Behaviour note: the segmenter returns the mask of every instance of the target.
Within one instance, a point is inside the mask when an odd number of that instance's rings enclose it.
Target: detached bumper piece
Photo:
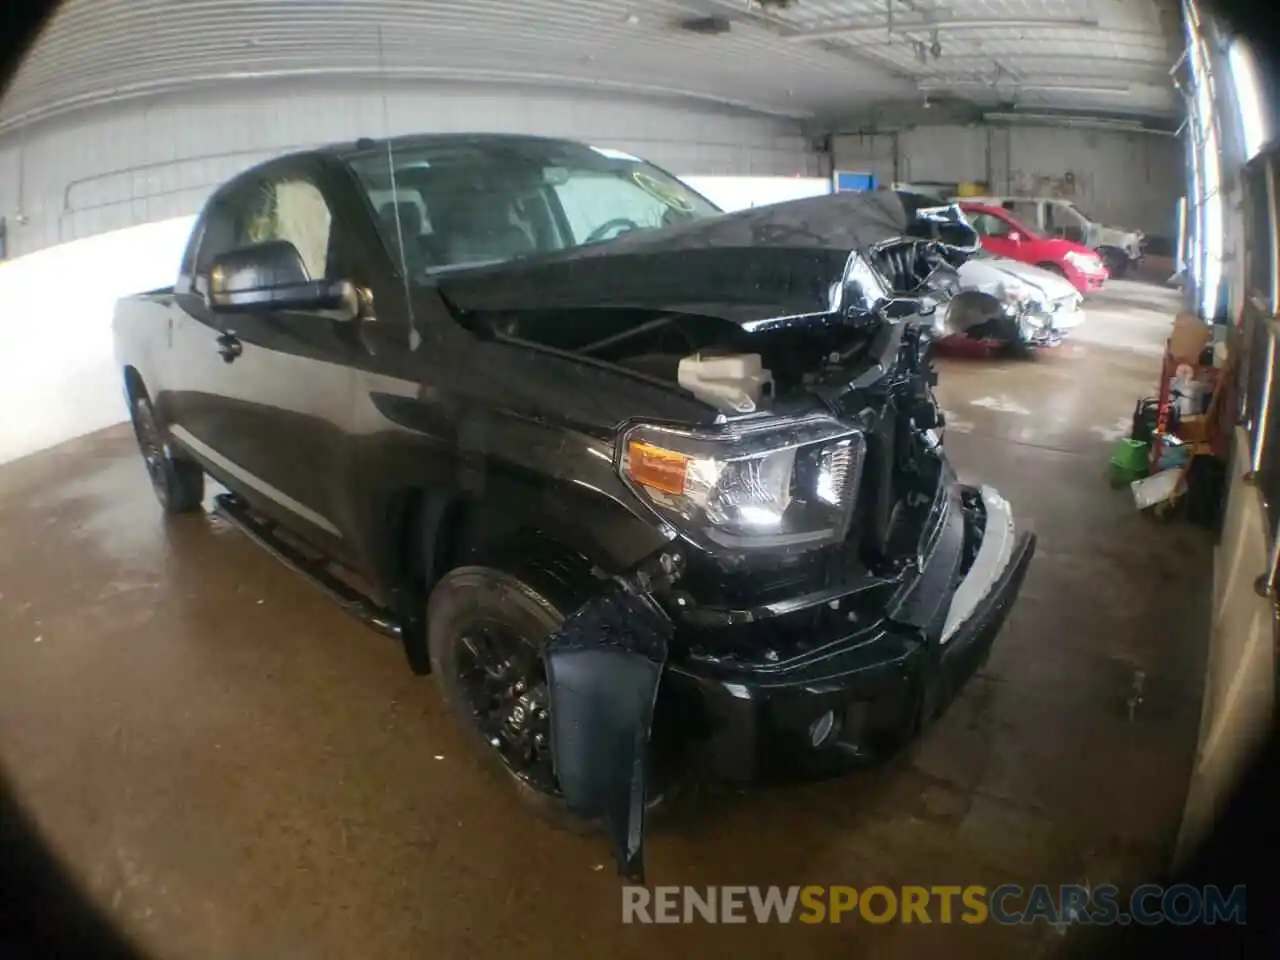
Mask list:
[[[829,776],[862,765],[919,732],[920,727],[940,715],[987,658],[995,638],[1015,600],[1034,553],[1035,537],[1015,529],[1008,503],[992,488],[958,487],[954,519],[948,522],[919,579],[937,591],[937,579],[948,580],[941,609],[917,588],[887,618],[873,627],[824,638],[817,648],[785,662],[723,665],[684,661],[668,668],[668,679],[688,702],[702,702],[710,738],[704,746],[706,766],[720,777],[739,782]],[[962,518],[963,539],[957,543],[955,522]],[[934,568],[947,572],[945,578],[933,578]]]
[[[994,489],[951,486],[947,508],[919,577],[886,607],[887,615],[873,625],[841,627],[840,598],[822,594],[808,605],[832,610],[837,631],[807,652],[786,661],[722,661],[685,658],[667,665],[675,626],[652,596],[658,578],[642,570],[610,582],[592,599],[572,613],[547,641],[544,652],[550,700],[552,750],[558,783],[569,811],[588,821],[602,821],[609,831],[619,872],[630,881],[643,882],[643,849],[651,735],[660,682],[674,701],[696,710],[692,725],[707,733],[704,757],[708,771],[731,781],[832,774],[876,755],[869,733],[888,733],[899,743],[938,715],[981,666],[1019,590],[1034,551],[1034,536],[1016,531],[1009,506]],[[778,612],[779,619],[805,612]]]
[[[598,595],[571,614],[547,641],[544,652],[550,702],[552,751],[557,779],[569,811],[586,820],[602,820],[609,831],[619,872],[629,881],[643,883],[643,844],[648,782],[646,766],[654,709],[673,627],[639,580],[614,580]]]

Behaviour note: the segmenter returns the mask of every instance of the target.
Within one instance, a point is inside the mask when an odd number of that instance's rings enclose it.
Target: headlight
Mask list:
[[[811,548],[842,541],[847,534],[865,455],[865,439],[859,431],[823,415],[793,421],[731,426],[717,431],[690,431],[644,424],[629,428],[621,437],[618,467],[621,476],[636,495],[693,542],[706,549]]]
[[[1085,271],[1097,270],[1101,265],[1101,260],[1096,255],[1083,253],[1076,251],[1068,251],[1065,255],[1066,260],[1078,269]]]

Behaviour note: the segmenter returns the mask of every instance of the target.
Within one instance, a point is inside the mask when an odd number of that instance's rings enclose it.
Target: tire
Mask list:
[[[1039,268],[1047,271],[1065,279],[1066,275],[1065,271],[1059,264],[1048,262],[1037,264]]]
[[[428,648],[432,671],[443,699],[492,776],[509,785],[526,808],[556,827],[578,833],[595,832],[602,824],[583,820],[570,812],[557,788],[548,784],[547,771],[551,767],[549,725],[546,729],[546,745],[538,751],[542,776],[530,777],[515,769],[504,754],[505,742],[495,746],[492,717],[482,717],[464,674],[469,671],[473,650],[468,644],[477,633],[494,626],[501,629],[521,645],[520,654],[535,664],[534,671],[541,670],[540,640],[559,627],[565,616],[583,600],[565,592],[563,582],[550,577],[544,580],[532,571],[520,577],[493,566],[463,566],[450,571],[434,586],[427,604]],[[673,791],[661,791],[648,802],[649,814],[657,813]],[[536,700],[537,683],[531,680],[526,692]],[[545,672],[538,674],[545,698]]]
[[[1108,269],[1110,278],[1123,279],[1129,271],[1130,265],[1129,256],[1115,248],[1106,248],[1105,252],[1101,248],[1098,252],[1103,258],[1104,262]]]
[[[131,395],[131,419],[134,432],[153,490],[165,513],[173,515],[199,511],[204,495],[204,473],[197,463],[176,456],[156,420],[152,406],[144,391]]]

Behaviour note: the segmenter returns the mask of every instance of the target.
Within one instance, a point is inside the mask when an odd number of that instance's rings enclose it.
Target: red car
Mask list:
[[[1061,238],[1052,238],[1037,234],[1017,220],[1003,208],[975,203],[960,203],[964,216],[978,233],[983,248],[996,255],[1037,266],[1063,276],[1082,294],[1100,290],[1110,274],[1099,254],[1085,245]]]

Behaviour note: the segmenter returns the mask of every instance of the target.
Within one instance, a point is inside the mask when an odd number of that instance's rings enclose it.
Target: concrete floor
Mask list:
[[[726,949],[748,956],[1039,955],[1064,941],[1046,927],[851,925],[817,927],[622,927],[619,891],[602,842],[558,833],[531,818],[482,771],[444,711],[431,681],[411,676],[397,647],[352,621],[240,534],[208,516],[163,523],[127,429],[118,427],[0,468],[0,759],[44,833],[100,905],[157,957],[357,957],[610,956],[618,960]],[[1023,592],[986,668],[924,739],[890,766],[846,780],[771,792],[707,796],[690,817],[654,835],[648,851],[652,884],[887,884],[1097,882],[1149,879],[1163,863],[1178,825],[1198,726],[1210,554],[1208,536],[1183,524],[1161,525],[1135,513],[1128,492],[1108,488],[1107,454],[1139,395],[1152,391],[1174,299],[1160,288],[1120,282],[1090,302],[1091,319],[1077,339],[1036,362],[957,360],[942,364],[941,397],[952,418],[946,443],[963,475],[999,485],[1041,543]],[[1128,704],[1136,673],[1144,674],[1144,698],[1131,713]]]

